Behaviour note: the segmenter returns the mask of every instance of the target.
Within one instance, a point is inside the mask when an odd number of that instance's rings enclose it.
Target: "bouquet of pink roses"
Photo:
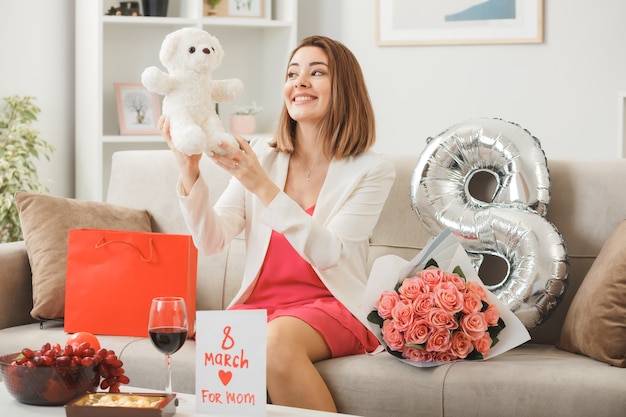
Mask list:
[[[383,291],[375,305],[375,309],[368,315],[368,320],[382,327],[382,336],[390,353],[405,359],[421,362],[448,362],[459,359],[483,359],[498,341],[498,335],[505,325],[496,306],[488,303],[486,290],[476,282],[466,280],[462,270],[457,265],[453,272],[446,272],[439,268],[435,260],[431,258],[427,263],[426,268],[403,280],[392,290]]]
[[[489,291],[485,289],[467,253],[453,234],[447,228],[438,236],[432,239],[415,258],[409,261],[394,255],[382,256],[374,261],[365,290],[363,308],[371,323],[370,327],[386,350],[401,361],[417,367],[435,366],[461,359],[472,360],[488,359],[503,353],[529,340],[530,336],[520,319]]]

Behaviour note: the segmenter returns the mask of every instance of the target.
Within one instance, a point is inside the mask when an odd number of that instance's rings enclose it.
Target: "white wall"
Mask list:
[[[364,70],[377,116],[378,150],[389,153],[421,152],[427,137],[436,135],[453,124],[477,116],[498,117],[518,123],[539,138],[548,158],[613,158],[621,156],[618,134],[618,92],[626,90],[626,3],[622,0],[606,0],[602,2],[564,1],[545,0],[544,25],[544,40],[543,44],[450,46],[376,46],[376,0],[300,0],[299,35],[322,34],[337,38],[346,44],[358,57]]]
[[[0,10],[0,98],[17,94],[23,96],[30,95],[36,98],[35,102],[42,110],[35,126],[41,133],[42,137],[55,146],[56,150],[49,161],[44,158],[36,163],[40,179],[48,185],[53,195],[72,196],[74,192],[74,0],[4,0]]]
[[[478,116],[499,117],[519,123],[540,139],[548,158],[579,158],[594,159],[619,157],[617,92],[626,90],[626,3],[622,0],[606,0],[600,3],[545,0],[545,42],[537,45],[509,45],[380,47],[375,44],[375,0],[300,0],[300,37],[317,33],[337,38],[352,49],[362,64],[377,114],[378,150],[385,153],[420,152],[427,137],[437,134],[454,123]],[[91,0],[12,0],[3,2],[0,17],[0,97],[16,94],[35,96],[42,111],[37,125],[43,136],[57,147],[51,161],[38,163],[40,178],[51,180],[52,194],[66,196],[73,196],[74,154],[74,2]]]

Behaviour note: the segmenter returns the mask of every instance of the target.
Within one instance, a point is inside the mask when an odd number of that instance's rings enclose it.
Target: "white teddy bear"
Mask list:
[[[164,96],[162,113],[170,118],[170,131],[174,147],[187,155],[199,154],[206,151],[223,153],[216,144],[221,141],[234,141],[233,137],[226,132],[215,108],[215,104],[235,99],[243,91],[243,84],[240,79],[213,80],[211,72],[220,65],[224,52],[217,38],[205,31],[197,28],[183,28],[168,34],[163,41],[159,55],[160,60],[170,74],[166,73],[154,66],[144,69],[141,77],[143,85],[150,91]]]

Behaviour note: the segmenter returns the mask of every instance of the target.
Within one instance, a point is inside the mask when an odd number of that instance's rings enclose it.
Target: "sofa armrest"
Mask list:
[[[33,305],[31,271],[25,244],[22,240],[17,242],[5,243],[0,244],[0,289],[0,329],[34,322],[35,320],[29,315]]]

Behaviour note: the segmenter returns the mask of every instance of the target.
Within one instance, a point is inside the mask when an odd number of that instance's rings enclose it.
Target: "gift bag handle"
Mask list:
[[[141,261],[147,262],[151,262],[153,257],[153,241],[150,237],[149,242],[149,250],[150,248],[149,258],[146,258],[142,253],[140,249],[133,244],[125,241],[119,240],[115,240],[105,241],[105,237],[103,235],[98,241],[95,246],[96,249],[98,249],[113,243],[120,243],[128,245],[135,249],[139,253]]]

